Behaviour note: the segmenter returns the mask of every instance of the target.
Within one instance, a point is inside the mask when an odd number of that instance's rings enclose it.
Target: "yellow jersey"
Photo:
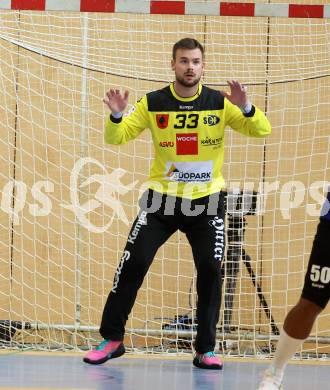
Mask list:
[[[271,133],[271,127],[269,121],[261,110],[253,105],[250,113],[245,114],[217,91],[200,84],[197,92],[193,97],[185,98],[176,95],[173,83],[164,88],[148,93],[138,101],[128,115],[121,118],[108,117],[105,126],[105,142],[109,144],[123,144],[135,138],[146,128],[150,129],[155,150],[155,154],[149,177],[149,187],[156,191],[170,195],[191,199],[196,199],[219,191],[226,186],[222,173],[222,169],[224,157],[224,132],[227,125],[234,130],[251,137],[264,137]]]

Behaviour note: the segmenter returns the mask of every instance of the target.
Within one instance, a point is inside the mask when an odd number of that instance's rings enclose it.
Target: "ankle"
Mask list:
[[[268,370],[270,371],[272,375],[282,379],[283,378],[285,366],[279,367],[272,363],[269,368]]]

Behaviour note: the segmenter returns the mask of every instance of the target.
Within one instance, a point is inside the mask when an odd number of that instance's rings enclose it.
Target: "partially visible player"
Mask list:
[[[330,189],[326,200],[322,209],[320,220],[314,240],[301,297],[295,307],[287,314],[277,347],[274,358],[270,366],[265,372],[264,376],[257,390],[275,390],[282,389],[282,381],[285,368],[289,360],[302,345],[304,341],[309,335],[317,317],[327,305],[330,297]]]

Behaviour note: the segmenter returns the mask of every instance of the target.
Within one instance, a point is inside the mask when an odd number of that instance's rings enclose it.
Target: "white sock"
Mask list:
[[[275,353],[274,358],[271,364],[272,368],[281,372],[283,372],[288,362],[293,356],[298,349],[303,343],[305,339],[297,339],[290,336],[282,329]]]

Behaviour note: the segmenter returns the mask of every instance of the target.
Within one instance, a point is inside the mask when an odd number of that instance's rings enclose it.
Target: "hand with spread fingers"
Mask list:
[[[247,87],[243,85],[241,85],[238,81],[234,80],[230,80],[232,81],[227,81],[227,82],[230,87],[230,94],[225,91],[220,91],[221,94],[225,97],[233,104],[241,108],[245,107],[249,104],[249,100],[247,94]]]
[[[103,101],[109,108],[112,112],[113,113],[120,113],[124,111],[127,106],[129,93],[126,89],[123,96],[121,93],[118,89],[110,89],[106,94],[106,98],[103,99]]]

